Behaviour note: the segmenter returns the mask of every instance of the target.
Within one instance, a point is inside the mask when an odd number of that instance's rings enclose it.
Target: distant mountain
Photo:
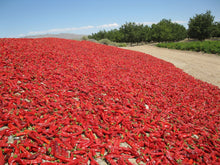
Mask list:
[[[66,33],[60,33],[58,34],[50,34],[38,35],[34,35],[22,37],[23,38],[49,38],[47,37],[59,38],[70,39],[77,40],[81,40],[83,36],[88,36],[86,35],[80,34]]]

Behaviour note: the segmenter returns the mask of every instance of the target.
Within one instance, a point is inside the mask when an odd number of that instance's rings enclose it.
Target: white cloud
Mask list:
[[[189,22],[185,21],[180,21],[176,20],[178,21],[172,21],[172,22],[180,24],[184,24]]]
[[[43,31],[32,31],[27,34],[29,35],[34,35],[41,34],[52,33],[67,32],[81,30],[90,29],[95,27],[93,26],[82,26],[84,27],[79,27],[65,28],[55,29],[51,29]]]
[[[220,20],[220,18],[217,18],[213,21],[215,22],[219,22]]]
[[[35,35],[44,34],[55,33],[59,33],[72,32],[91,29],[96,29],[111,28],[115,28],[120,26],[116,23],[111,23],[113,24],[107,24],[95,26],[90,26],[92,25],[79,27],[63,28],[52,29],[41,31],[31,31],[26,34],[20,34],[17,36],[22,37],[28,35]]]
[[[139,23],[145,25],[150,25],[158,23],[156,22],[141,22],[143,23]]]
[[[16,37],[24,37],[26,35],[24,34],[20,34]]]
[[[116,28],[120,26],[120,25],[116,23],[112,23],[110,24],[106,24],[94,26],[91,25],[79,27],[62,28],[61,28],[45,30],[41,31],[31,31],[26,34],[20,34],[16,36],[18,37],[22,37],[30,35],[37,35],[44,34],[57,33],[61,33],[72,32],[81,31],[79,32],[86,30],[92,29],[93,31],[96,30],[94,31],[101,29],[107,29]],[[135,22],[138,24],[149,25],[149,26],[153,24],[157,24],[159,22]],[[185,24],[188,22],[186,21],[182,21],[176,20],[178,21],[171,21],[173,22],[181,24]]]
[[[97,29],[102,28],[115,28],[120,26],[116,23],[112,23],[114,24],[107,24],[96,26],[96,28],[99,28]]]
[[[150,25],[149,26],[153,24],[157,24],[159,22],[143,22],[139,23],[136,24]],[[187,21],[183,21],[179,20],[181,21],[178,20],[176,21],[171,21],[174,23],[183,24],[187,23]]]

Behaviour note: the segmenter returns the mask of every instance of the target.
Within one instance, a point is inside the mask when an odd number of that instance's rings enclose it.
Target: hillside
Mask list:
[[[50,37],[55,38],[60,38],[67,39],[82,40],[80,39],[84,36],[88,36],[86,35],[81,34],[67,33],[61,33],[57,34],[51,34],[37,35],[33,35],[22,37],[23,38],[52,38]]]

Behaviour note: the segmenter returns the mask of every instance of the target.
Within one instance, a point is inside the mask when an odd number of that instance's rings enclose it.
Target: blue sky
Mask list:
[[[9,37],[21,37],[27,35],[31,35],[51,33],[65,33],[88,34],[94,33],[104,29],[108,30],[110,29],[119,28],[123,23],[130,22],[142,23],[150,25],[159,22],[162,18],[170,19],[174,22],[182,23],[186,28],[190,17],[192,17],[196,14],[205,13],[208,9],[215,17],[215,21],[220,21],[220,0],[0,0],[0,38]]]

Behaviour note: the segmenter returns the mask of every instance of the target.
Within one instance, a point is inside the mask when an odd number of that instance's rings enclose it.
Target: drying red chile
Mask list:
[[[146,54],[94,43],[86,41],[79,41],[51,38],[43,39],[0,39],[0,165],[5,163],[18,164],[97,164],[101,161],[111,164],[132,164],[136,162],[142,164],[220,164],[220,88],[196,79],[169,63]]]

